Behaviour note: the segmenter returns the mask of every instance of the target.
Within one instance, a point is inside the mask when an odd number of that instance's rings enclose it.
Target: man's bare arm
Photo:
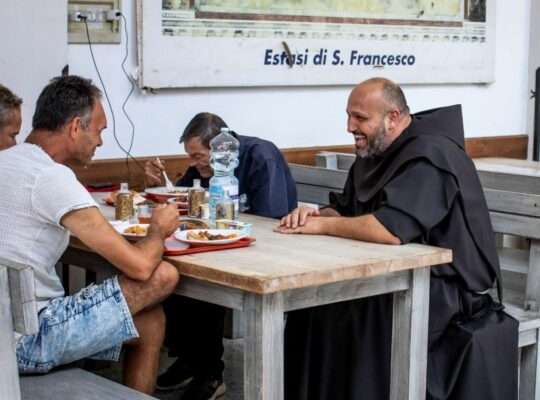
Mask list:
[[[125,240],[108,222],[96,207],[90,207],[67,213],[61,220],[61,224],[86,245],[109,261],[127,276],[133,279],[143,281],[148,279],[161,260],[163,249],[163,240],[176,229],[175,221],[177,220],[177,212],[172,206],[170,210],[160,212],[165,215],[157,216],[157,222],[153,221],[149,228],[147,237],[134,245]],[[173,218],[167,215],[172,213]]]
[[[282,233],[296,233],[328,235],[378,243],[389,244],[401,244],[400,239],[387,230],[385,226],[380,223],[374,215],[370,214],[354,217],[348,217],[336,216],[337,212],[330,208],[326,208],[318,212],[310,212],[307,210],[298,209],[281,220],[281,225],[275,229]]]
[[[328,235],[355,239],[365,241],[387,244],[393,244],[397,245],[401,244],[401,240],[385,228],[373,214],[362,215],[364,216],[352,217],[333,217],[321,218],[323,224],[323,228]]]

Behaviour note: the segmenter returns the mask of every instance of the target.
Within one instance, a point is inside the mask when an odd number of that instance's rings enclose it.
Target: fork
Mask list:
[[[167,174],[166,170],[165,170],[161,161],[159,158],[156,158],[158,162],[161,166],[163,168],[162,171],[163,176],[165,181],[165,185],[168,191],[174,191],[174,186]]]

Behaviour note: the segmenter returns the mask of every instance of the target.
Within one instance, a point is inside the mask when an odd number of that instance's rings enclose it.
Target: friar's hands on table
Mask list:
[[[320,218],[320,214],[319,210],[311,207],[301,206],[292,211],[291,213],[281,219],[279,225],[274,230],[277,232],[290,234],[291,233],[318,234],[324,234],[324,218]]]

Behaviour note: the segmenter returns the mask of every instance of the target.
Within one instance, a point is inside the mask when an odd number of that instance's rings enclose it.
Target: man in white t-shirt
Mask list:
[[[160,302],[176,288],[179,277],[176,268],[162,260],[163,242],[177,227],[177,211],[172,205],[155,210],[146,238],[132,245],[116,232],[100,212],[94,200],[76,178],[70,167],[88,164],[98,146],[102,144],[101,132],[106,128],[106,117],[101,104],[101,92],[88,80],[73,76],[54,79],[45,87],[37,101],[32,130],[25,143],[0,151],[0,258],[28,265],[34,269],[36,294],[39,306],[40,331],[36,334],[18,337],[16,351],[20,373],[44,373],[57,366],[87,357],[98,359],[118,360],[121,347],[125,345],[124,383],[147,394],[153,392],[157,373],[159,352],[164,337],[165,319]],[[70,233],[117,267],[120,274],[99,285],[92,285],[71,296],[66,296],[54,266],[67,247]]]

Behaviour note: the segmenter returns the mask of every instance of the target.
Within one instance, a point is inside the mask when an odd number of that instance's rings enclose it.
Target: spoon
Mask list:
[[[161,161],[159,158],[156,158],[158,162],[162,168],[162,173],[165,181],[165,185],[168,191],[174,191],[174,186],[167,174],[166,170],[165,170]]]

